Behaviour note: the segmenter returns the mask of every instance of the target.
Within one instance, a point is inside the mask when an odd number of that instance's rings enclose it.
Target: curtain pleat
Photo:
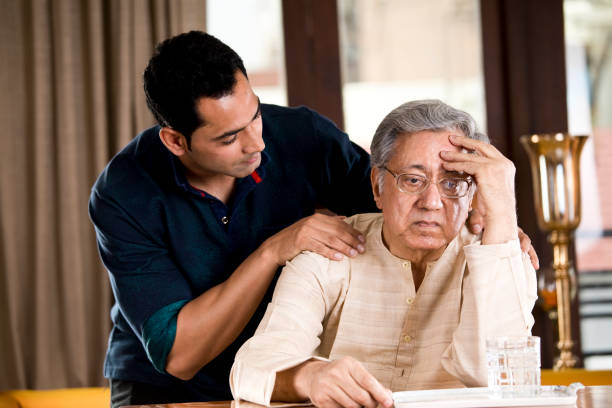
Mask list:
[[[142,73],[156,43],[171,35],[205,26],[205,2],[192,0],[22,0],[0,0],[0,120],[2,143],[0,162],[0,389],[19,388],[52,388],[103,385],[102,366],[110,328],[109,312],[112,300],[107,274],[98,258],[94,232],[87,213],[87,203],[91,186],[109,159],[141,130],[154,122],[147,109],[142,88]]]

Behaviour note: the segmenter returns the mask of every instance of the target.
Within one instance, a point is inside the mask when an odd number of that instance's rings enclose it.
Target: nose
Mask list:
[[[254,121],[246,127],[243,131],[244,133],[242,138],[242,149],[244,153],[249,154],[259,152],[264,150],[265,146],[262,135],[261,121]]]
[[[425,191],[421,192],[418,202],[420,208],[428,210],[440,210],[443,206],[441,196],[439,192],[437,184],[432,182],[428,186]]]

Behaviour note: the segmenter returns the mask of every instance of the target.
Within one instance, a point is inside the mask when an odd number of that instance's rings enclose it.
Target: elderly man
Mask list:
[[[409,102],[393,110],[379,125],[371,145],[372,165],[371,181],[375,200],[383,214],[360,214],[345,220],[366,235],[367,248],[364,254],[335,263],[312,252],[303,252],[285,266],[268,309],[255,334],[238,352],[230,378],[234,397],[267,405],[271,400],[294,401],[311,400],[315,405],[324,407],[391,406],[391,390],[481,386],[486,384],[485,338],[506,335],[529,335],[533,322],[531,311],[536,299],[535,271],[518,244],[515,205],[513,164],[489,143],[486,136],[478,132],[471,116],[436,100]],[[472,235],[464,226],[476,188],[485,211],[486,228],[481,236]]]

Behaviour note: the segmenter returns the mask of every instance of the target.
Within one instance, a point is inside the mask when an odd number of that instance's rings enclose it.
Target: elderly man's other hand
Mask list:
[[[484,210],[482,206],[480,206],[478,199],[478,192],[476,192],[472,201],[472,212],[471,210],[467,221],[468,227],[473,234],[478,234],[482,232],[485,226],[484,223]],[[519,238],[522,251],[528,254],[533,267],[537,270],[539,269],[539,259],[530,239],[528,235],[519,227],[518,230],[518,238]]]
[[[469,174],[474,178],[478,188],[478,201],[484,212],[484,221],[486,228],[483,233],[483,244],[493,244],[502,243],[514,239],[518,236],[518,229],[516,219],[514,184],[515,167],[512,162],[508,159],[492,145],[462,136],[450,134],[449,139],[451,143],[469,151],[465,152],[441,151],[441,158],[445,161],[443,165],[446,170],[451,171],[463,172]]]
[[[379,404],[383,407],[388,408],[393,405],[392,395],[391,391],[382,386],[365,368],[360,362],[351,357],[345,357],[329,362],[311,360],[289,371],[292,378],[291,383],[295,386],[294,390],[302,399],[307,398],[317,407],[326,408],[358,408],[363,407],[376,408]],[[276,387],[274,400],[280,395],[276,393]],[[277,387],[279,380],[279,373],[277,377]],[[287,378],[280,380],[286,383]]]

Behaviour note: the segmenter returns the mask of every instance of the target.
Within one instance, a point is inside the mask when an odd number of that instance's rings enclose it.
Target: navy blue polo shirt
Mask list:
[[[260,166],[249,176],[239,180],[233,197],[227,205],[214,197],[188,185],[181,162],[164,147],[159,138],[159,126],[153,127],[141,133],[112,159],[93,186],[89,204],[90,217],[95,227],[100,256],[108,272],[115,300],[111,313],[113,325],[104,367],[105,377],[166,386],[182,387],[194,400],[231,400],[228,377],[235,354],[242,343],[252,336],[270,298],[273,285],[249,323],[233,344],[199,371],[192,380],[182,381],[165,373],[166,358],[174,342],[177,315],[182,306],[227,278],[267,238],[300,219],[313,214],[316,207],[326,207],[339,214],[349,215],[376,210],[371,191],[369,155],[353,143],[327,119],[307,108],[287,108],[263,104],[262,108],[263,138],[266,146]]]

